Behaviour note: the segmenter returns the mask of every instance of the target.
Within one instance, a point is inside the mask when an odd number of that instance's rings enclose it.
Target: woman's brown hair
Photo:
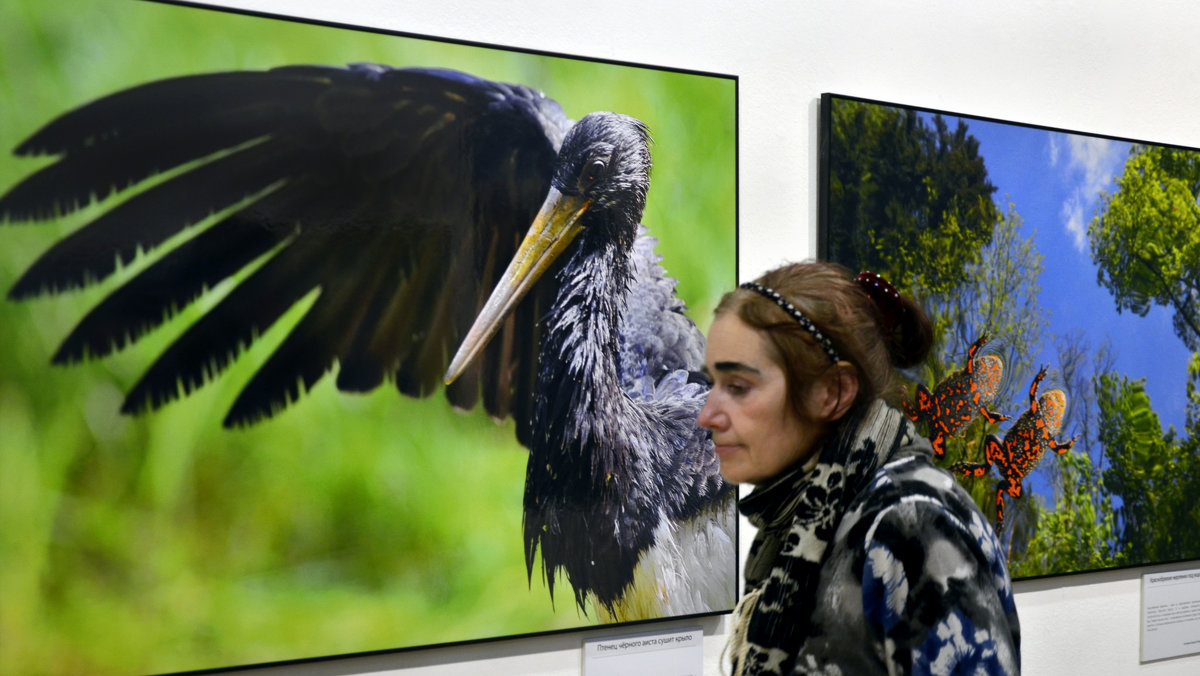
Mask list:
[[[868,285],[856,282],[854,274],[843,266],[834,263],[810,261],[781,266],[754,280],[779,294],[812,321],[828,337],[840,358],[852,364],[858,374],[859,392],[851,409],[880,397],[894,402],[899,395],[899,382],[895,369],[916,365],[926,358],[932,343],[932,327],[924,311],[909,298],[895,294],[868,294]],[[732,312],[747,325],[764,333],[775,352],[773,357],[785,371],[789,401],[798,414],[802,413],[801,402],[809,384],[831,368],[830,358],[811,333],[773,300],[754,290],[739,288],[724,296],[714,312],[717,316]]]

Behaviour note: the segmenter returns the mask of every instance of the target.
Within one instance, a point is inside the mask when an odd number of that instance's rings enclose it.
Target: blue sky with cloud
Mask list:
[[[1066,155],[1063,170],[1066,174],[1068,182],[1074,181],[1075,187],[1064,201],[1061,216],[1063,225],[1072,239],[1072,243],[1078,251],[1087,251],[1087,226],[1101,191],[1111,190],[1113,176],[1119,175],[1128,154],[1129,143],[1119,142],[1104,138],[1046,132],[1050,151],[1049,162],[1051,167],[1057,167],[1061,159],[1058,145],[1065,145]]]
[[[998,188],[994,199],[1002,207],[1010,201],[1023,219],[1023,235],[1032,237],[1044,260],[1039,300],[1049,314],[1049,330],[1058,336],[1082,329],[1094,350],[1107,337],[1116,353],[1116,370],[1131,378],[1145,378],[1147,391],[1164,427],[1170,425],[1182,429],[1186,399],[1186,366],[1190,353],[1173,331],[1171,310],[1156,306],[1144,317],[1117,312],[1113,296],[1097,282],[1097,270],[1090,257],[1086,229],[1102,202],[1102,192],[1114,190],[1114,178],[1121,174],[1131,143],[1124,141],[964,117],[970,134],[977,138],[992,182]],[[1037,360],[1057,366],[1052,339]],[[955,118],[946,116],[951,129],[958,123]]]

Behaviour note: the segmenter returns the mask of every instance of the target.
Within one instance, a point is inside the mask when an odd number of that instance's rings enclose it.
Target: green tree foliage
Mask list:
[[[1048,320],[1038,300],[1043,259],[1030,236],[1022,235],[1023,220],[1011,202],[1003,212],[992,200],[996,187],[990,182],[977,139],[970,135],[966,121],[959,120],[953,130],[941,116],[926,119],[911,111],[839,99],[831,111],[829,164],[828,257],[854,267],[876,270],[919,299],[930,315],[937,338],[933,356],[913,376],[931,388],[964,365],[969,345],[986,332],[990,339],[984,351],[999,354],[1006,370],[1005,385],[991,408],[1016,416],[1027,406],[1025,387],[1035,370],[1034,356],[1040,349]],[[958,461],[983,462],[983,440],[1001,427],[978,418],[948,440],[943,465]],[[963,481],[985,514],[995,514],[995,473],[988,477]],[[1015,528],[1029,532],[1036,527],[1038,510],[1024,501],[1012,506]]]
[[[970,135],[966,122],[959,120],[952,131],[940,115],[928,120],[909,110],[838,99],[832,105],[829,151],[828,258],[854,267],[876,270],[921,301],[931,317],[938,340],[933,357],[916,377],[931,386],[963,366],[968,346],[985,331],[991,336],[987,351],[1000,351],[1008,374],[1033,373],[1032,355],[1037,353],[1047,320],[1037,298],[1043,261],[1031,238],[1021,235],[1022,219],[1011,202],[1003,213],[993,202],[994,185],[990,182],[978,140]],[[950,442],[955,458],[982,458],[981,437],[996,428],[982,429],[978,421]],[[1011,395],[1018,409],[1021,386],[1015,386]]]
[[[1116,546],[1116,528],[1111,499],[1102,488],[1099,474],[1088,455],[1074,452],[1061,455],[1056,463],[1061,480],[1055,492],[1055,504],[1052,511],[1037,507],[1036,528],[1026,532],[1031,536],[1020,548],[1014,540],[1013,550],[1021,552],[1019,556],[1010,556],[1010,572],[1016,576],[1031,576],[1051,574],[1072,570],[1088,570],[1117,565]]]
[[[1144,381],[1108,374],[1100,376],[1097,387],[1099,411],[1099,436],[1109,466],[1103,472],[1103,485],[1118,506],[1115,511],[1120,547],[1118,554],[1120,562],[1134,565],[1157,561],[1179,560],[1193,556],[1200,548],[1200,457],[1197,453],[1200,436],[1200,396],[1197,392],[1197,379],[1200,375],[1200,357],[1194,354],[1189,366],[1187,439],[1179,439],[1173,427],[1164,433],[1144,387]]]
[[[1172,308],[1175,333],[1193,350],[1200,349],[1200,205],[1200,154],[1190,150],[1134,145],[1113,193],[1105,195],[1099,212],[1087,229],[1092,257],[1098,267],[1098,282],[1112,293],[1119,311],[1129,311],[1144,316],[1154,304]],[[1173,429],[1163,431],[1142,382],[1112,375],[1101,376],[1097,385],[1100,441],[1108,467],[1103,471],[1104,489],[1111,493],[1116,508],[1120,562],[1132,564],[1188,558],[1200,549],[1200,395],[1197,391],[1200,358],[1194,353],[1189,368],[1186,437]]]
[[[996,188],[989,182],[977,139],[968,135],[966,124],[961,121],[952,132],[940,116],[934,116],[932,128],[914,111],[840,100],[833,104],[829,165],[828,257],[877,271],[907,287],[916,283],[934,293],[948,293],[966,280],[966,264],[976,261],[982,248],[990,242],[998,212],[991,198]]]
[[[1033,360],[1040,347],[1047,320],[1038,299],[1038,277],[1044,268],[1043,257],[1033,244],[1033,238],[1021,235],[1022,219],[1010,202],[1002,218],[996,223],[992,240],[980,251],[978,260],[965,265],[965,280],[951,293],[933,294],[923,289],[916,290],[934,323],[938,342],[920,377],[928,383],[939,382],[955,370],[963,368],[968,348],[984,331],[990,336],[984,351],[998,354],[1004,362],[1005,385],[990,408],[1015,418],[1027,405],[1025,386],[1035,370]],[[988,434],[1000,434],[1000,426],[978,417],[947,442],[946,464],[956,461],[982,462],[984,458],[984,440]],[[985,513],[994,512],[995,485],[998,479],[994,474],[986,478],[967,482],[968,488]]]
[[[1152,305],[1168,306],[1174,310],[1174,330],[1190,349],[1200,349],[1200,207],[1196,204],[1200,190],[1200,155],[1194,151],[1162,147],[1133,146],[1114,193],[1105,196],[1100,211],[1088,227],[1091,255],[1098,267],[1098,281],[1113,294],[1119,310],[1128,310],[1143,317]]]
[[[988,350],[1001,352],[1010,385],[1031,376],[1037,370],[1032,357],[1040,350],[1047,323],[1046,314],[1037,298],[1040,291],[1039,277],[1044,267],[1044,256],[1036,249],[1032,233],[1027,237],[1021,234],[1023,220],[1010,201],[1003,214],[999,214],[990,240],[978,253],[978,257],[964,265],[964,280],[950,293],[935,293],[930,289],[915,289],[935,323],[935,331],[942,339],[940,350],[943,364],[965,352],[984,330],[989,334]],[[1024,387],[1019,385],[1014,388],[1019,398],[1024,396]],[[943,378],[945,373],[930,373],[933,378]],[[1023,408],[1024,402],[1017,402],[1016,407]]]
[[[1200,385],[1200,355],[1194,354],[1189,364],[1187,436],[1182,438],[1174,429],[1163,430],[1142,382],[1114,373],[1107,347],[1102,345],[1093,360],[1092,395],[1082,397],[1067,415],[1081,435],[1075,449],[1054,461],[1056,494],[1053,511],[1039,509],[1037,527],[1028,543],[1018,544],[1014,534],[1010,564],[1014,575],[1028,576],[1119,565],[1132,565],[1191,558],[1200,546]],[[1079,351],[1081,337],[1075,336],[1059,344],[1060,357],[1070,370],[1079,365],[1069,355]],[[1082,369],[1064,374],[1065,385],[1071,392],[1086,395],[1079,382]]]
[[[1093,349],[1081,329],[1055,339],[1061,385],[1067,393],[1068,404],[1063,427],[1078,435],[1072,450],[1062,456],[1054,455],[1043,459],[1041,467],[1054,491],[1053,506],[1037,505],[1036,527],[1026,530],[1024,539],[1018,542],[1015,534],[1010,556],[1010,568],[1014,575],[1027,576],[1051,574],[1074,570],[1086,570],[1119,565],[1116,520],[1112,497],[1104,486],[1102,477],[1103,455],[1098,439],[1097,374],[1111,372],[1115,359],[1108,341]]]

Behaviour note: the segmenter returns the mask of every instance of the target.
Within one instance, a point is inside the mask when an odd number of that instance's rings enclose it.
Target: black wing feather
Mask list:
[[[180,386],[187,395],[225,369],[242,350],[269,328],[288,310],[316,287],[319,276],[338,264],[334,258],[323,256],[316,242],[310,239],[284,246],[182,334],[154,362],[129,392],[122,412],[134,413],[158,407],[178,397]]]
[[[368,308],[362,301],[362,288],[369,278],[358,276],[340,278],[323,286],[311,308],[291,331],[283,343],[257,371],[239,395],[225,420],[226,427],[251,424],[284,408],[312,386],[331,369],[352,341],[357,327],[361,325]],[[322,262],[332,268],[338,268],[352,262],[357,247],[335,246],[332,251],[325,251],[326,260]],[[322,264],[314,261],[309,264],[316,268]]]
[[[128,138],[162,139],[201,138],[183,133],[187,129],[208,128],[210,132],[231,131],[241,128],[240,121],[270,119],[274,115],[264,115],[264,111],[276,112],[286,105],[301,105],[309,102],[328,86],[328,81],[302,68],[293,67],[262,71],[236,71],[184,76],[159,80],[128,88],[101,98],[59,116],[18,146],[14,152],[18,155],[69,154],[111,142],[121,144]],[[223,147],[219,138],[213,137],[209,147]]]
[[[200,297],[207,290],[236,273],[279,243],[282,233],[258,227],[237,219],[228,219],[172,250],[108,296],[82,319],[62,343],[52,360],[57,364],[76,362],[89,357],[101,357],[136,340]]]
[[[50,248],[9,291],[14,299],[67,290],[100,280],[141,253],[156,258],[91,311],[66,340],[55,359],[66,362],[107,353],[132,342],[216,285],[263,258],[263,262],[156,359],[129,393],[123,410],[136,413],[162,405],[212,379],[297,302],[316,291],[314,304],[243,390],[225,422],[244,424],[279,411],[340,363],[339,388],[362,391],[392,378],[406,394],[423,396],[436,389],[448,360],[531,221],[545,193],[558,145],[569,123],[555,102],[535,91],[448,71],[357,64],[348,68],[297,66],[264,71],[195,75],[145,84],[100,99],[55,119],[17,148],[17,154],[57,154],[59,158],[0,197],[0,214],[11,220],[41,219],[72,210],[134,184],[136,193]],[[489,412],[497,416],[530,409],[539,317],[554,293],[555,276],[548,274],[477,363],[446,394],[455,405],[473,406],[481,392]],[[244,206],[160,254],[156,249],[177,233],[241,202]],[[137,184],[162,172],[175,173],[148,188]],[[518,436],[528,438],[527,420],[519,418]]]
[[[219,73],[178,78],[154,82],[119,92],[67,113],[48,124],[14,151],[19,155],[58,154],[63,158],[26,178],[0,200],[0,213],[13,220],[43,219],[71,211],[156,174],[263,137],[285,127],[289,119],[303,119],[324,86],[320,80],[305,80],[278,71]]]
[[[155,174],[208,155],[220,149],[233,147],[262,135],[262,130],[226,131],[219,135],[206,133],[197,137],[180,133],[167,145],[162,140],[142,135],[124,140],[118,148],[111,143],[87,147],[63,156],[70,161],[52,164],[26,178],[0,200],[0,214],[13,221],[45,219],[73,211]]]
[[[156,187],[133,196],[58,242],[26,270],[10,290],[9,297],[17,300],[38,295],[44,292],[56,293],[85,286],[94,281],[102,280],[114,272],[118,264],[127,265],[141,252],[150,251],[186,227],[271,187],[279,178],[279,166],[285,163],[271,143],[264,147],[245,148],[165,181]]]

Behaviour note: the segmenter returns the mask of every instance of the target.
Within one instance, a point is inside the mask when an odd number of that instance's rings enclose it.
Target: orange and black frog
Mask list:
[[[953,436],[977,415],[982,415],[988,422],[995,423],[1008,419],[1004,416],[989,411],[987,407],[995,398],[1000,388],[1003,374],[1003,363],[999,356],[988,354],[976,358],[976,354],[989,338],[984,334],[973,343],[968,350],[966,365],[948,376],[934,387],[932,392],[921,384],[917,385],[915,402],[905,402],[905,411],[909,418],[918,423],[924,421],[928,423],[928,434],[936,457],[944,456],[946,440]]]
[[[995,500],[997,517],[995,531],[1000,532],[1004,519],[1004,494],[1016,499],[1023,495],[1022,482],[1036,466],[1045,452],[1051,450],[1060,455],[1068,451],[1075,442],[1075,437],[1063,444],[1054,438],[1061,429],[1066,407],[1066,395],[1062,389],[1051,389],[1038,397],[1038,386],[1046,375],[1047,367],[1043,366],[1034,378],[1029,389],[1029,408],[1023,412],[1001,440],[990,434],[985,443],[985,461],[981,463],[957,462],[950,467],[964,476],[983,477],[993,465],[1000,474]]]

